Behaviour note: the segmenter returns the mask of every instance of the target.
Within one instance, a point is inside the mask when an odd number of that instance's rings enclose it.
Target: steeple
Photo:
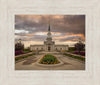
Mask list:
[[[49,22],[49,26],[48,31],[50,31],[50,20]]]
[[[50,29],[50,22],[49,20],[49,25],[48,29],[47,38],[46,40],[52,40]]]
[[[49,26],[48,31],[50,31],[50,23]]]

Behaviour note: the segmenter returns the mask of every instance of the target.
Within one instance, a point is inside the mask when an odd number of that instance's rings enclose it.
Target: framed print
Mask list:
[[[85,70],[85,48],[85,15],[15,15],[15,70]]]
[[[26,1],[22,0],[1,0],[0,3],[0,10],[1,8],[0,17],[0,27],[1,31],[0,35],[1,39],[0,44],[1,49],[0,50],[0,69],[1,67],[0,74],[0,84],[3,85],[46,85],[76,85],[74,84],[81,85],[100,85],[99,78],[100,71],[99,66],[99,54],[100,56],[99,49],[100,51],[99,45],[100,47],[99,38],[100,34],[99,27],[99,19],[100,15],[99,8],[99,1],[91,0],[93,1],[79,0],[75,1],[71,0],[70,1],[66,0],[62,1],[58,0],[44,0],[40,1],[30,0]]]

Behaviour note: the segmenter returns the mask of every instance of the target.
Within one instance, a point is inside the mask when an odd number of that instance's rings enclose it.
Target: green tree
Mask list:
[[[15,51],[23,50],[24,48],[24,44],[21,43],[21,39],[19,39],[19,43],[18,41],[15,45]]]
[[[84,50],[85,44],[83,44],[80,40],[79,42],[75,44],[76,51],[77,49],[79,51],[79,55],[81,50],[82,52],[83,48]]]

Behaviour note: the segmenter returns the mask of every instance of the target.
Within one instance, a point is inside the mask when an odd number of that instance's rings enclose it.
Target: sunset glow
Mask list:
[[[56,44],[74,45],[78,40],[80,37],[85,43],[85,15],[16,15],[15,18],[15,41],[16,43],[18,39],[21,39],[22,41],[25,45],[25,47],[27,47],[31,45],[32,44],[43,44],[43,41],[45,41],[47,36],[47,34],[49,23],[50,22],[51,31],[53,40],[54,40]]]

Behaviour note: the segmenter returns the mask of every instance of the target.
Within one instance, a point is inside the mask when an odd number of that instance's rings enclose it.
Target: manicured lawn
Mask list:
[[[18,60],[26,58],[30,56],[35,55],[33,53],[31,54],[27,54],[29,55],[22,56],[15,58],[15,61],[19,61]]]
[[[46,55],[41,59],[39,63],[44,64],[56,64],[60,63],[56,57],[52,55],[48,54]]]
[[[65,53],[67,54],[64,54],[64,55],[77,59],[84,61],[85,61],[85,58],[84,58],[77,56],[76,56],[69,54]]]
[[[27,53],[31,51],[29,51],[25,50],[22,52]]]

